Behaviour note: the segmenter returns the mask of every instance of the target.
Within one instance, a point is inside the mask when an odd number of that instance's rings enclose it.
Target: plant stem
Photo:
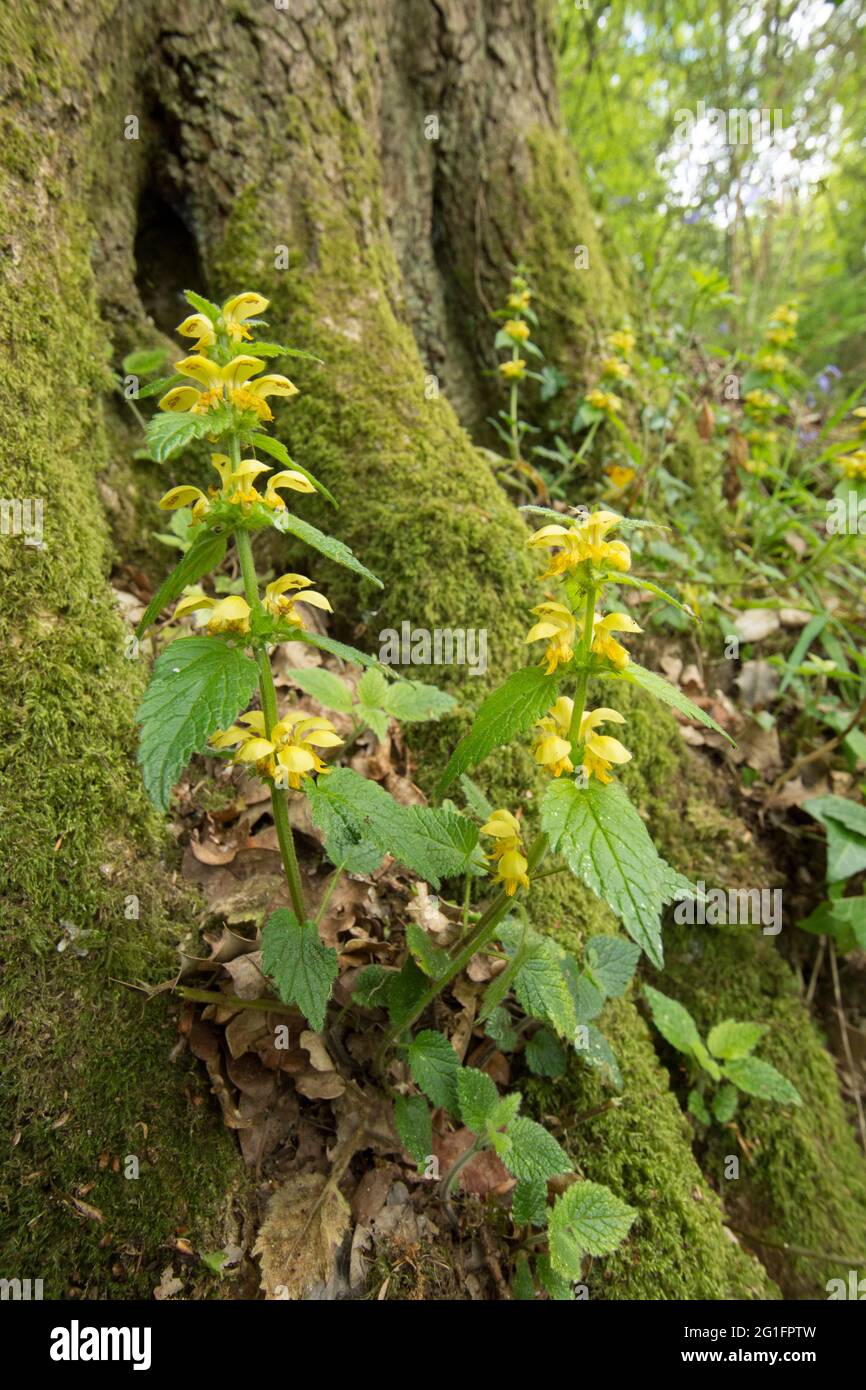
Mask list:
[[[299,922],[307,921],[301,879],[288,812],[287,791],[272,783],[270,789],[272,812],[293,910]],[[246,530],[237,530],[234,534],[248,604],[254,613],[263,612],[250,536]],[[278,720],[276,693],[268,652],[264,645],[259,645],[255,652],[259,676],[259,685],[266,732],[269,737]],[[233,464],[237,464],[240,450],[234,438],[231,442]]]
[[[315,920],[317,927],[322,920],[330,902],[332,896],[344,872],[342,864],[335,869],[327,885],[317,912]]]
[[[486,1145],[482,1140],[478,1139],[456,1160],[442,1182],[441,1189],[442,1200],[447,1202],[457,1178],[462,1170]]]
[[[569,738],[572,748],[572,756],[575,749],[580,743],[580,726],[585,710],[589,671],[588,667],[593,635],[593,624],[597,591],[596,586],[591,584],[587,589],[584,613],[584,627],[578,654],[580,666],[574,699],[573,713],[569,733]]]

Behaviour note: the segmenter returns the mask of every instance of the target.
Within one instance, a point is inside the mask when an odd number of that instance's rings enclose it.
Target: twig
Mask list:
[[[767,803],[771,802],[780,788],[798,771],[804,766],[811,762],[821,758],[839,745],[861,722],[866,714],[866,697],[864,697],[847,726],[832,738],[826,741],[810,752],[798,756],[791,765],[771,786],[766,797]]]
[[[805,1004],[807,1008],[811,1008],[817,983],[818,978],[823,961],[826,949],[827,939],[826,935],[821,935],[808,987],[805,998]]]

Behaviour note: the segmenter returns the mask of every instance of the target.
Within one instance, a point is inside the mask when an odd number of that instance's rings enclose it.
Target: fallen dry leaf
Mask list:
[[[313,1173],[295,1174],[271,1199],[264,1221],[259,1231],[253,1253],[261,1259],[261,1285],[268,1299],[302,1299],[318,1286],[327,1286],[333,1275],[335,1256],[350,1226],[350,1209],[337,1188],[328,1184],[324,1175]]]

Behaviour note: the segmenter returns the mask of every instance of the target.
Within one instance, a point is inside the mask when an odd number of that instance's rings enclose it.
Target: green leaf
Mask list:
[[[803,804],[803,809],[827,829],[827,880],[831,883],[842,881],[866,868],[866,808],[846,798],[830,795],[811,799]]]
[[[461,1067],[457,1075],[457,1093],[460,1117],[464,1125],[477,1136],[484,1136],[488,1119],[495,1110],[499,1101],[498,1091],[492,1079],[485,1073],[474,1067]]]
[[[542,1179],[518,1181],[512,1196],[512,1219],[516,1225],[527,1225],[544,1226],[547,1218],[547,1181]]]
[[[460,775],[460,783],[468,809],[479,819],[483,822],[489,820],[494,811],[493,805],[473,780],[465,773]]]
[[[432,1116],[428,1104],[421,1095],[399,1096],[395,1102],[394,1115],[395,1126],[401,1141],[420,1168],[425,1164],[432,1151],[433,1142],[432,1133]]]
[[[495,748],[506,744],[517,735],[527,731],[555,702],[559,681],[555,673],[549,677],[538,667],[532,667],[514,673],[482,702],[469,733],[461,740],[451,757],[439,785],[439,796],[457,776],[479,763]]]
[[[782,679],[778,689],[778,696],[782,695],[795,675],[809,648],[815,639],[821,632],[831,616],[828,611],[817,615],[810,620],[804,628],[799,637],[786,662]]]
[[[194,414],[187,412],[158,412],[147,422],[146,431],[147,448],[152,458],[158,462],[165,462],[193,440],[219,434],[226,429],[231,422],[231,413],[227,409],[210,411],[203,414]]]
[[[432,685],[414,681],[397,681],[386,685],[384,698],[377,702],[393,717],[402,722],[421,722],[437,720],[454,708],[457,702],[451,695]]]
[[[739,1100],[738,1093],[735,1086],[726,1083],[719,1089],[714,1098],[712,1104],[713,1116],[719,1124],[727,1124],[732,1120],[737,1109]]]
[[[139,388],[137,395],[138,400],[146,399],[169,390],[175,386],[181,384],[186,379],[181,375],[176,373],[169,376],[156,379]]]
[[[311,524],[287,510],[278,512],[274,522],[276,529],[295,536],[330,560],[361,576],[380,588],[384,587],[382,581],[357,559],[349,547],[336,538],[327,535]]]
[[[643,993],[649,1004],[654,1024],[669,1044],[687,1056],[696,1057],[703,1044],[694,1020],[683,1005],[645,984],[643,988]]]
[[[529,930],[525,936],[514,940],[514,947],[521,939],[523,944],[511,985],[516,997],[526,1013],[549,1023],[562,1037],[572,1038],[577,1021],[572,993],[562,968],[563,952],[552,942]],[[507,931],[499,929],[503,942],[507,942]]]
[[[338,958],[336,950],[325,945],[320,939],[315,924],[309,922],[301,924],[289,909],[278,909],[268,920],[262,936],[262,967],[265,973],[274,980],[280,999],[287,1004],[296,1004],[314,1031],[319,1033],[323,1026],[332,984],[338,973]]]
[[[386,708],[384,703],[388,687],[388,681],[380,669],[376,667],[365,671],[356,688],[357,698],[362,705],[380,709]]]
[[[257,665],[239,648],[231,647],[219,639],[204,636],[177,639],[162,652],[155,663],[151,679],[135,718],[142,725],[138,758],[147,792],[158,809],[167,810],[172,789],[193,753],[201,751],[215,730],[228,727],[248,703],[257,682]]]
[[[128,374],[140,376],[149,374],[160,369],[168,356],[168,351],[164,348],[136,350],[125,356],[122,363],[123,371]]]
[[[673,900],[679,890],[677,884],[686,882],[659,857],[644,823],[618,783],[602,784],[593,777],[584,788],[565,777],[551,782],[544,795],[541,808],[541,822],[554,851],[562,855],[574,875],[592,889],[622,920],[629,934],[659,969],[663,964],[661,912],[664,905]]]
[[[535,1263],[535,1269],[539,1281],[552,1301],[573,1301],[574,1296],[572,1287],[573,1281],[559,1274],[553,1267],[549,1256],[539,1256]]]
[[[603,1083],[618,1091],[623,1090],[623,1079],[617,1059],[607,1039],[594,1024],[590,1023],[583,1026],[586,1037],[586,1046],[578,1046],[578,1040],[575,1041],[575,1051],[588,1065],[599,1072]]]
[[[593,1182],[580,1181],[571,1185],[555,1202],[548,1219],[550,1259],[554,1269],[566,1278],[576,1280],[580,1278],[583,1259],[587,1254],[597,1256],[611,1253],[624,1241],[638,1213],[604,1186]]]
[[[253,448],[265,453],[276,460],[285,469],[292,469],[301,473],[311,484],[324,497],[336,508],[338,504],[329,490],[310,472],[304,467],[293,460],[282,442],[268,435],[260,434],[254,434],[250,442]]]
[[[359,665],[363,667],[371,667],[378,664],[377,658],[370,656],[354,647],[318,633],[294,627],[287,635],[285,640],[299,640],[304,642],[339,658],[348,663]]]
[[[352,1002],[362,1007],[370,1008],[385,1007],[387,1003],[389,985],[396,975],[395,971],[376,964],[363,968],[359,973],[352,992]]]
[[[567,1061],[565,1050],[553,1032],[546,1028],[541,1028],[527,1043],[525,1053],[527,1064],[534,1074],[555,1079],[560,1077],[565,1073]]]
[[[745,1093],[756,1098],[773,1101],[783,1104],[802,1105],[802,1099],[794,1086],[770,1064],[755,1057],[746,1057],[730,1061],[722,1068],[724,1077]]]
[[[740,1022],[728,1019],[713,1027],[707,1038],[707,1045],[711,1053],[723,1060],[731,1060],[743,1058],[749,1055],[767,1030],[766,1026],[751,1022]]]
[[[184,296],[189,304],[199,312],[203,314],[215,325],[221,314],[221,308],[192,290],[184,290]]]
[[[866,950],[866,895],[843,898],[835,898],[830,902],[822,904],[807,918],[799,922],[798,926],[802,929],[819,934],[827,933],[833,937],[839,950],[846,954],[856,949]]]
[[[384,711],[375,709],[370,706],[356,706],[366,726],[370,728],[380,743],[384,741],[387,736],[389,721],[389,717]]]
[[[322,366],[324,360],[310,352],[280,344],[253,341],[242,345],[241,352],[268,358],[277,358],[287,356],[311,361]]]
[[[429,986],[429,981],[410,956],[398,972],[391,972],[391,977],[387,989],[387,1007],[391,1024],[400,1029],[411,1017],[419,1002],[424,996]]]
[[[426,976],[434,980],[442,978],[449,968],[451,962],[447,952],[436,946],[426,931],[416,923],[409,923],[406,928],[406,940],[411,955]]]
[[[405,866],[437,888],[441,878],[461,876],[466,871],[477,843],[477,829],[471,821],[453,812],[439,809],[400,805],[379,785],[346,768],[339,768],[319,780],[307,789],[313,821],[323,832],[327,852],[333,863],[340,863],[347,846],[362,844],[375,846],[381,854],[390,853]]]
[[[656,673],[630,660],[628,665],[622,672],[599,672],[607,678],[620,679],[639,686],[657,698],[680,712],[690,719],[722,735],[732,746],[736,746],[734,739],[704,710],[688,698],[675,686]]]
[[[562,969],[572,995],[576,1023],[581,1024],[588,1023],[602,1012],[606,996],[597,986],[587,972],[581,972],[574,958],[568,958],[562,962]]]
[[[593,980],[608,997],[619,997],[624,994],[632,978],[641,953],[640,948],[636,943],[612,936],[596,936],[591,939],[586,950],[585,961]]]
[[[572,1170],[572,1163],[569,1157],[549,1132],[536,1122],[522,1116],[515,1119],[508,1132],[511,1143],[509,1150],[502,1157],[507,1170],[517,1178],[527,1180],[545,1180]]]
[[[648,591],[693,620],[697,619],[694,611],[687,605],[678,600],[674,596],[646,577],[638,577],[628,574],[614,571],[600,576],[600,583],[623,584],[631,587]]]
[[[458,1094],[457,1083],[460,1064],[456,1053],[447,1038],[441,1033],[431,1030],[423,1030],[415,1036],[408,1048],[408,1058],[411,1074],[417,1086],[423,1090],[435,1107],[442,1107],[456,1115],[458,1107]]]
[[[712,1121],[712,1117],[700,1092],[693,1088],[689,1093],[688,1098],[688,1110],[702,1125],[709,1125]]]
[[[188,550],[175,568],[163,582],[150,601],[136,629],[137,635],[141,636],[167,605],[177,598],[187,586],[194,584],[206,574],[219,566],[225,554],[227,542],[226,534],[207,529],[197,535]]]
[[[494,1042],[501,1051],[511,1051],[517,1044],[518,1036],[511,1023],[511,1019],[506,1009],[500,1006],[493,1008],[484,1025],[486,1036]]]
[[[331,672],[323,668],[288,669],[285,674],[293,683],[310,695],[324,707],[344,713],[350,713],[352,706],[352,695],[347,685]]]

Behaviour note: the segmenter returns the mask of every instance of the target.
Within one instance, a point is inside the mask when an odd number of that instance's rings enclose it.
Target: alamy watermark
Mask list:
[[[707,106],[703,100],[699,100],[694,111],[687,108],[679,108],[674,112],[676,138],[691,140],[700,125],[701,133],[714,134],[729,145],[744,145],[768,142],[783,131],[783,109],[732,108],[727,110]]]
[[[24,544],[39,548],[43,545],[43,526],[44,498],[22,499],[0,499],[0,535],[14,537],[23,536]]]
[[[696,925],[736,925],[761,924],[764,935],[778,935],[782,927],[782,889],[724,889],[716,887],[708,889],[702,880],[696,883],[697,898],[681,894],[675,898],[674,921],[679,924]]]
[[[404,620],[399,631],[389,628],[379,632],[379,662],[393,666],[430,665],[442,666],[459,665],[468,667],[468,675],[484,675],[487,670],[487,629],[444,628],[440,629],[413,628],[410,622]]]

